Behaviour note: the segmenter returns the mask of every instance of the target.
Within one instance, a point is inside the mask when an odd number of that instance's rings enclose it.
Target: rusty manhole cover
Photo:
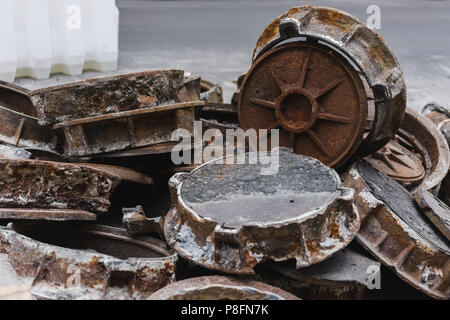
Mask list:
[[[307,42],[296,42],[272,49],[257,60],[247,75],[242,85],[239,103],[239,116],[240,126],[245,130],[250,128],[263,129],[280,129],[280,145],[292,148],[297,153],[313,157],[330,166],[340,166],[353,155],[363,137],[367,112],[367,100],[364,86],[358,74],[344,58],[326,46]]]
[[[167,245],[162,241],[148,236],[142,237],[130,237],[123,229],[99,225],[92,225],[72,226],[64,224],[48,224],[14,223],[11,228],[0,227],[0,253],[6,253],[14,269],[20,277],[33,277],[32,292],[33,296],[39,299],[66,300],[103,299],[146,299],[154,292],[175,281],[175,267],[177,260],[177,255],[168,249]]]
[[[410,151],[397,142],[396,141],[392,141],[377,152],[366,158],[366,160],[376,168],[395,180],[402,183],[416,183],[421,181],[425,176],[425,168],[419,159]]]
[[[173,176],[169,183],[172,196],[171,209],[165,219],[164,232],[169,244],[187,259],[211,269],[232,273],[254,274],[253,267],[259,263],[268,260],[280,261],[295,258],[299,269],[323,260],[344,247],[352,240],[359,227],[359,216],[352,206],[353,190],[341,187],[340,179],[336,172],[315,159],[295,154],[284,149],[279,152],[279,171],[271,175],[261,175],[261,168],[266,165],[249,163],[250,153],[246,154],[246,164],[220,164],[222,159],[215,160],[199,167],[188,174],[179,173]]]
[[[448,241],[440,232],[427,218],[418,206],[413,196],[401,185],[376,169],[364,160],[353,165],[345,176],[344,186],[355,189],[355,204],[361,216],[361,228],[358,233],[357,238],[360,243],[379,260],[391,268],[404,280],[421,291],[432,297],[442,299],[449,299],[450,293],[448,268],[450,261],[450,246]]]
[[[116,174],[81,165],[44,161],[16,159],[0,159],[0,208],[45,209],[56,209],[57,213],[53,214],[49,213],[49,217],[75,217],[72,212],[61,212],[62,209],[71,209],[86,210],[94,212],[107,212],[111,204],[109,200],[115,188],[121,181],[120,177]],[[11,210],[3,211],[3,215],[8,212],[18,219],[17,214],[21,215],[25,214],[24,218],[32,218],[33,214],[26,214],[26,210],[12,212]],[[39,211],[37,215],[41,218],[45,212]]]
[[[430,192],[421,190],[414,195],[416,200],[418,204],[422,209],[424,213],[428,218],[442,233],[450,242],[450,208]]]
[[[380,270],[381,264],[377,261],[362,254],[357,250],[348,247],[341,250],[328,259],[311,267],[297,270],[288,262],[279,262],[281,263],[270,262],[263,264],[258,271],[256,279],[276,286],[288,291],[303,299],[312,300],[332,300],[367,299],[371,297],[368,285],[370,280],[367,275]]]

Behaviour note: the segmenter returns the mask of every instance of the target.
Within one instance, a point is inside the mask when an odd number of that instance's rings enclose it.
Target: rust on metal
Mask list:
[[[297,153],[313,157],[320,160],[327,165],[339,167],[351,157],[359,146],[366,128],[367,108],[367,99],[364,87],[358,74],[346,60],[323,45],[305,42],[296,42],[272,49],[259,58],[253,65],[242,84],[239,103],[239,124],[245,130],[250,128],[263,129],[280,129],[280,145],[292,148]]]
[[[33,156],[32,155],[31,153],[23,149],[12,146],[1,144],[0,145],[0,158],[9,159],[29,159]]]
[[[54,151],[56,147],[57,141],[56,137],[49,128],[38,125],[37,120],[30,117],[27,117],[7,109],[1,106],[1,97],[0,99],[0,117],[1,121],[0,130],[0,142],[14,146],[24,148],[30,148],[41,149],[50,151]]]
[[[232,104],[216,103],[206,103],[204,107],[201,109],[200,116],[201,120],[214,120],[222,124],[238,126],[239,123],[238,116],[237,106]]]
[[[92,154],[92,158],[120,158],[133,157],[151,155],[164,154],[171,153],[173,149],[179,142],[167,142],[165,143],[161,143],[149,146],[131,149],[120,151],[110,152],[93,155]],[[188,148],[186,146],[186,151]]]
[[[204,134],[207,129],[216,129],[221,131],[222,135],[226,136],[226,129],[239,129],[239,122],[238,117],[237,106],[232,104],[216,103],[207,103],[201,110],[200,114],[200,118],[202,122],[203,132]]]
[[[277,46],[287,42],[304,38],[308,41],[313,41],[325,44],[333,51],[339,51],[359,69],[372,90],[375,104],[375,116],[368,135],[363,142],[358,151],[359,155],[366,156],[378,150],[393,138],[401,123],[406,105],[406,87],[402,71],[396,58],[385,42],[382,36],[362,23],[356,18],[342,11],[333,8],[317,6],[301,6],[295,7],[273,20],[266,28],[260,36],[256,44],[253,54],[253,63],[257,63],[267,52]],[[322,74],[326,75],[327,71]]]
[[[115,175],[119,176],[121,180],[131,181],[142,184],[153,184],[155,179],[132,169],[121,167],[109,165],[89,163],[73,163],[75,164],[86,167],[99,170],[105,172]]]
[[[21,286],[17,285],[15,286],[0,286],[0,300],[32,300],[32,296],[30,292],[30,287],[21,285]]]
[[[19,208],[0,208],[0,220],[37,220],[60,221],[94,221],[97,219],[97,215],[88,211],[83,210],[67,209],[41,209]]]
[[[179,173],[170,178],[169,185],[171,192],[171,208],[165,218],[164,230],[166,241],[183,257],[207,268],[230,273],[243,274],[254,274],[253,267],[266,260],[282,261],[295,258],[298,269],[320,262],[347,245],[353,238],[359,227],[359,215],[352,205],[353,193],[351,189],[341,188],[339,177],[335,171],[327,167],[315,159],[294,154],[292,150],[280,149],[279,156],[279,171],[272,175],[262,175],[261,171],[266,165],[248,162],[253,153],[245,154],[245,164],[223,164],[223,159],[216,159],[195,169],[190,173]]]
[[[236,130],[240,128],[239,125],[237,109],[236,105],[229,104],[215,103],[208,103],[202,109],[200,113],[200,118],[202,122],[202,126],[203,134],[208,130],[219,130],[223,137],[226,137],[226,130],[229,129]],[[224,140],[224,146],[226,143],[225,138]]]
[[[32,118],[37,119],[37,113],[35,108],[32,102],[28,96],[30,92],[29,90],[8,82],[0,81],[0,106],[16,113],[23,117],[26,116]]]
[[[208,103],[223,103],[223,92],[222,87],[209,81],[202,79],[200,85],[200,99]]]
[[[177,93],[178,100],[179,102],[183,102],[196,101],[201,100],[200,96],[201,88],[201,77],[197,76],[186,77],[183,84],[179,90],[178,95]]]
[[[358,241],[372,254],[380,261],[395,271],[400,278],[431,297],[442,299],[450,299],[450,274],[448,270],[450,263],[450,248],[448,240],[434,226],[421,211],[412,195],[401,185],[374,168],[368,162],[360,161],[352,166],[344,177],[344,186],[355,189],[355,204],[361,216],[361,227],[357,236]]]
[[[0,159],[0,207],[7,208],[59,209],[77,209],[95,212],[107,212],[110,205],[109,199],[120,180],[120,176],[80,165],[34,160]]]
[[[133,235],[152,234],[158,234],[163,240],[164,236],[163,227],[164,221],[162,217],[148,218],[147,217],[142,206],[139,205],[133,208],[122,208],[123,217],[122,221],[128,233]]]
[[[66,155],[74,157],[86,156],[109,152],[141,147],[163,143],[173,142],[172,134],[175,129],[185,129],[192,133],[193,131],[196,109],[204,105],[203,101],[194,101],[162,106],[154,107],[101,115],[59,123],[53,126],[54,129],[59,129],[63,131],[65,140],[65,151]]]
[[[432,223],[437,227],[446,238],[450,241],[450,208],[444,203],[431,193],[427,191],[419,190],[414,196],[418,204],[421,208],[424,213]]]
[[[177,260],[177,255],[169,250],[164,242],[150,237],[131,238],[124,230],[116,228],[97,225],[87,225],[73,228],[68,225],[54,224],[37,225],[27,224],[13,224],[12,229],[0,228],[0,252],[6,253],[14,269],[20,277],[33,277],[32,291],[33,297],[40,299],[146,299],[155,291],[175,281],[175,267]]]
[[[381,171],[393,179],[403,184],[414,184],[422,181],[425,176],[425,169],[421,161],[410,151],[396,141],[391,141],[381,149],[365,159],[377,169]]]
[[[183,83],[183,70],[155,70],[85,80],[31,91],[27,94],[36,109],[39,124],[45,125],[104,114],[121,112],[167,104],[172,104],[176,102],[178,91]]]
[[[274,285],[290,292],[303,299],[313,300],[317,299],[344,300],[352,299],[353,300],[366,299],[371,297],[368,287],[368,275],[372,274],[380,270],[380,263],[372,259],[365,256],[353,249],[346,248],[338,252],[328,259],[316,265],[303,269],[297,270],[291,265],[287,263],[278,263],[272,262],[261,265],[259,272],[256,276],[256,279]]]
[[[442,132],[446,139],[448,144],[450,144],[450,111],[444,107],[432,103],[428,104],[423,108],[422,113],[424,115],[432,121],[438,128]]]
[[[444,107],[434,104],[427,104],[421,113],[431,120],[437,127],[445,137],[448,145],[450,145],[450,111]],[[439,196],[446,204],[450,206],[450,173],[447,173],[446,177],[442,181],[441,183]]]
[[[161,289],[150,296],[150,300],[300,300],[299,298],[285,291],[261,282],[251,280],[237,279],[231,277],[215,276],[207,276],[203,277],[198,277],[175,282]]]

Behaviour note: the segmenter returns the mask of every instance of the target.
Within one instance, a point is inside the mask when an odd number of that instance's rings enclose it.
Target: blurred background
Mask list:
[[[224,1],[209,0],[205,1],[187,1],[116,0],[120,11],[119,70],[132,69],[181,68],[194,74],[199,74],[206,78],[223,86],[225,99],[229,100],[235,87],[232,81],[247,71],[250,65],[253,48],[260,34],[269,22],[293,6],[309,4],[330,6],[349,12],[365,22],[370,15],[367,11],[368,6],[374,4],[381,8],[381,33],[398,58],[405,75],[408,91],[408,105],[418,110],[431,101],[450,107],[450,1],[414,0],[403,0],[377,1],[373,0],[305,1],[238,0]]]

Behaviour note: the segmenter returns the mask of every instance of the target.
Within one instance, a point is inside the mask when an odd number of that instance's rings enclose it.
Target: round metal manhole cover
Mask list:
[[[343,164],[353,155],[363,138],[368,108],[365,89],[358,73],[345,58],[327,46],[308,42],[296,42],[274,48],[259,58],[248,73],[241,87],[239,103],[239,121],[242,129],[280,129],[280,145],[293,148],[296,153],[306,155],[318,159],[327,165],[337,167]]]
[[[227,163],[232,157],[212,161],[201,166],[190,173],[174,175],[169,182],[172,196],[171,207],[165,219],[164,231],[167,242],[183,257],[211,269],[231,273],[250,274],[254,273],[253,267],[266,260],[282,261],[295,258],[299,269],[323,260],[344,247],[350,242],[359,228],[359,214],[353,210],[353,190],[342,188],[340,179],[336,172],[316,159],[295,154],[289,149],[281,148],[277,157],[272,150],[269,156],[278,164],[277,170],[268,174],[261,170],[273,166],[259,162],[252,163],[250,158],[257,153],[245,153],[245,163]]]
[[[385,146],[377,152],[366,158],[366,160],[379,170],[398,182],[405,183],[413,183],[420,182],[425,176],[425,169],[420,160],[410,151],[395,141],[391,141]]]

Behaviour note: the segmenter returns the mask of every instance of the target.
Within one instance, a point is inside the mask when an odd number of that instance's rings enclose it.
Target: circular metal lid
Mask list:
[[[358,74],[347,60],[330,48],[320,44],[307,42],[295,42],[272,49],[256,61],[243,82],[239,101],[239,119],[241,128],[246,130],[250,128],[261,129],[280,129],[280,145],[293,148],[296,153],[313,157],[330,166],[338,166],[344,164],[355,152],[363,137],[367,112],[367,100],[364,86]]]
[[[406,183],[412,183],[421,181],[425,176],[425,169],[420,160],[410,151],[395,141],[391,141],[384,147],[366,159],[370,163],[377,169],[381,171],[396,181]]]

